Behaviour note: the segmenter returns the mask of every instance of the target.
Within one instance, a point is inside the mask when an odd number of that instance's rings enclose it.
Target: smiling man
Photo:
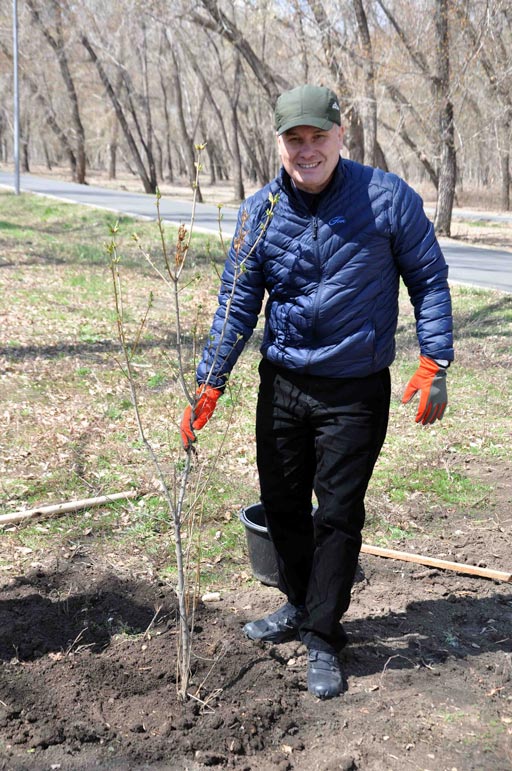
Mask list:
[[[394,358],[400,276],[405,282],[415,311],[420,357],[419,367],[404,392],[404,403],[420,392],[416,421],[426,425],[442,418],[446,404],[446,369],[453,357],[451,306],[446,263],[419,196],[400,177],[340,157],[343,135],[339,102],[329,88],[305,85],[282,94],[275,105],[275,126],[282,167],[278,176],[241,206],[237,229],[222,276],[218,306],[197,373],[198,386],[195,404],[185,410],[181,427],[184,446],[190,452],[197,431],[210,419],[231,371],[256,325],[266,291],[265,328],[261,347],[260,380],[256,418],[257,459],[262,501],[278,560],[279,584],[287,603],[264,618],[244,624],[244,634],[252,640],[275,644],[299,638],[308,650],[307,682],[310,693],[323,699],[341,695],[344,685],[338,653],[349,641],[340,620],[348,608],[362,540],[365,493],[386,434],[390,402],[390,366]],[[278,201],[266,228],[269,197]],[[313,492],[318,504],[312,517]]]
[[[335,94],[327,89],[305,86],[281,96],[277,104],[275,113],[280,157],[286,171],[297,188],[303,191],[314,194],[320,193],[328,184],[338,164],[340,154],[343,144],[344,129],[340,125],[340,110]],[[305,124],[296,124],[297,120],[309,121]]]

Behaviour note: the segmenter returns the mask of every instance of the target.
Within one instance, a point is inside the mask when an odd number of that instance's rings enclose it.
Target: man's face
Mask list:
[[[342,146],[344,129],[339,126],[335,125],[328,131],[305,125],[292,128],[277,137],[279,151],[282,163],[298,189],[311,193],[319,193],[327,186],[337,165]]]

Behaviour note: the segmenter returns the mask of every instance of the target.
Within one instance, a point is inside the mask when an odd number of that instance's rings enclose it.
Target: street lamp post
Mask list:
[[[20,141],[19,118],[19,92],[18,69],[18,27],[17,0],[13,0],[13,79],[14,101],[14,165],[15,169],[14,178],[15,183],[14,187],[16,196],[20,193],[20,166],[19,149]]]

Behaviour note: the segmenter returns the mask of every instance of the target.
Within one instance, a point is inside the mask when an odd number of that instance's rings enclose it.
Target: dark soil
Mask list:
[[[0,602],[0,728],[0,768],[11,771],[53,769],[200,769],[215,767],[261,771],[267,769],[366,769],[428,769],[432,771],[504,771],[512,768],[512,584],[362,554],[351,607],[344,621],[351,642],[342,655],[347,689],[342,697],[322,703],[307,692],[304,648],[297,642],[276,646],[251,643],[241,632],[242,623],[276,608],[282,600],[277,590],[237,578],[212,601],[199,603],[194,633],[191,696],[184,704],[176,696],[176,604],[172,587],[151,577],[150,571],[129,572],[104,559],[93,546],[57,558],[51,555],[4,580]],[[489,518],[462,517],[437,524],[438,539],[425,535],[396,547],[505,571],[511,571],[510,503],[511,493],[510,466],[484,470],[493,476],[500,505]]]

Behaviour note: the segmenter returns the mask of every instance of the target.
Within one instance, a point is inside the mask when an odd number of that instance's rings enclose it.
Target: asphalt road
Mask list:
[[[156,219],[156,198],[151,195],[114,190],[24,174],[20,180],[21,191],[47,196],[72,203],[77,203],[142,218]],[[451,283],[460,283],[512,292],[512,251],[482,248],[440,239],[441,245],[450,269],[449,275]],[[163,220],[172,224],[186,224],[190,221],[191,203],[163,197],[160,202],[160,210]],[[200,232],[219,233],[219,210],[217,206],[205,204],[197,204],[194,229]],[[230,239],[235,229],[237,212],[235,208],[223,207],[221,223],[223,237]],[[506,215],[484,216],[480,213],[467,212],[466,219],[491,219],[512,222],[512,218]],[[11,173],[0,171],[0,186],[13,189],[15,176]],[[459,209],[457,216],[462,217]]]

